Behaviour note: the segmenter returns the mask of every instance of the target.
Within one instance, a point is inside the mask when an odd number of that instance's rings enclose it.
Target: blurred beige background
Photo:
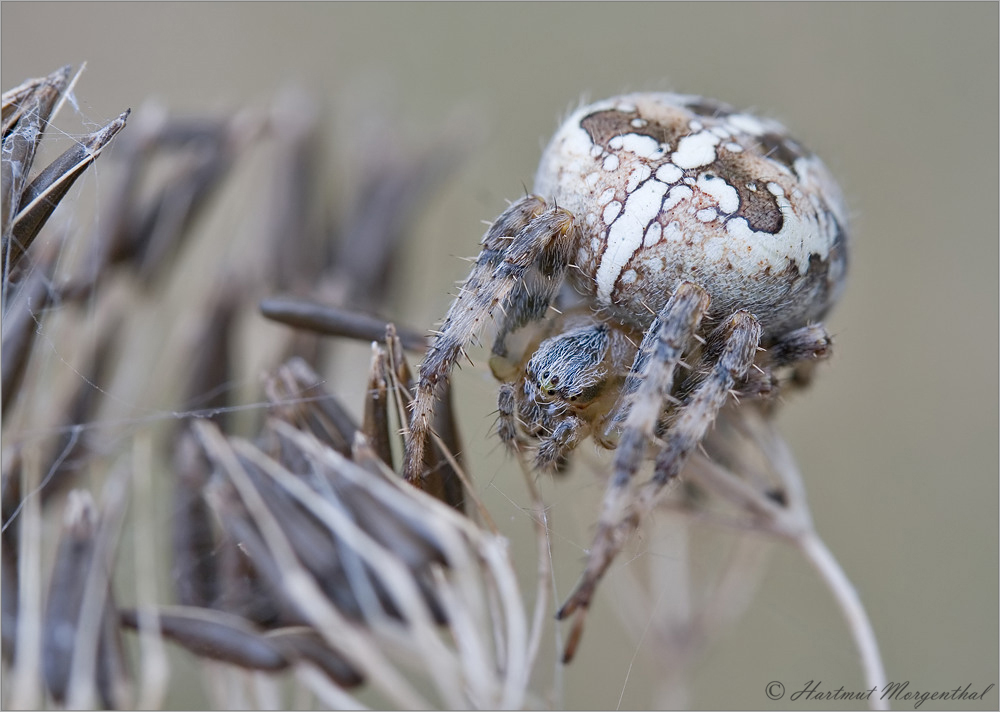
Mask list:
[[[201,113],[269,103],[292,80],[316,93],[341,120],[331,132],[334,154],[350,154],[350,124],[366,101],[397,113],[408,142],[428,141],[459,108],[483,124],[485,138],[414,228],[410,284],[397,301],[399,317],[423,328],[443,314],[450,290],[468,266],[454,257],[474,254],[483,225],[530,185],[541,146],[563,113],[583,96],[596,99],[626,90],[667,89],[708,95],[779,119],[827,162],[845,189],[854,218],[851,284],[829,324],[836,337],[835,356],[809,393],[791,400],[780,419],[805,475],[817,528],[854,582],[875,626],[890,680],[908,680],[912,689],[982,688],[998,679],[998,8],[995,3],[541,4],[4,3],[2,7],[2,84],[4,89],[68,63],[88,65],[76,89],[80,117],[92,126],[153,97],[177,113]],[[792,551],[778,544],[750,612],[714,647],[694,675],[691,700],[700,708],[784,708],[763,695],[768,681],[781,680],[790,691],[818,679],[826,689],[862,687],[856,655],[832,601],[812,570]],[[661,672],[641,655],[610,609],[611,585],[603,591],[577,662],[563,672],[566,707],[644,707]],[[512,476],[488,434],[495,391],[482,357],[457,380],[478,484],[493,493],[493,514],[518,544],[531,541],[520,490],[499,478]],[[589,536],[582,513],[559,506],[575,490],[597,486],[578,479],[547,488],[557,529],[556,559],[562,596],[576,577]],[[996,689],[983,704],[956,704],[959,709],[997,706]],[[526,546],[525,582],[535,565]],[[349,194],[349,172],[334,190]]]

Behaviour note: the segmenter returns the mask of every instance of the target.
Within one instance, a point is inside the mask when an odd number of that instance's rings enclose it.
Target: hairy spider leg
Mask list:
[[[656,458],[653,477],[641,487],[636,497],[626,500],[621,497],[616,486],[620,480],[629,481],[630,473],[616,473],[606,499],[614,509],[603,513],[588,559],[588,564],[577,587],[557,614],[560,620],[577,613],[564,655],[564,662],[571,660],[582,634],[584,618],[596,586],[628,537],[653,507],[664,487],[679,474],[693,450],[703,439],[719,411],[725,404],[735,384],[744,378],[753,364],[761,336],[761,326],[753,316],[742,310],[735,313],[710,336],[705,359],[710,365],[709,371],[679,411],[665,437],[664,447]],[[663,400],[654,400],[652,405],[639,404],[643,398],[656,398],[659,394],[644,381],[639,387],[633,408],[639,407],[658,414],[663,405]]]
[[[541,438],[534,462],[536,468],[545,472],[552,472],[557,471],[568,455],[581,441],[586,432],[587,424],[583,419],[571,413],[566,413],[555,426],[549,436]]]
[[[447,381],[452,367],[484,322],[493,317],[498,309],[504,313],[501,329],[506,331],[504,324],[517,322],[524,317],[518,310],[525,300],[511,301],[523,284],[534,298],[526,302],[548,303],[560,286],[576,245],[576,231],[572,214],[562,209],[551,207],[538,196],[527,196],[512,204],[491,226],[482,240],[483,248],[468,278],[462,286],[421,366],[405,446],[404,477],[410,483],[419,485],[424,475],[430,424],[439,384]]]
[[[624,386],[618,412],[612,419],[612,423],[624,423],[614,462],[614,477],[609,495],[613,492],[623,493],[642,461],[649,441],[653,438],[656,425],[672,394],[676,367],[693,338],[710,303],[709,295],[702,287],[690,282],[682,282],[646,332],[633,366]],[[605,514],[621,510],[608,497],[605,503]]]
[[[829,356],[832,340],[822,324],[811,324],[785,334],[767,349],[770,363],[773,367],[787,366],[810,361],[824,359]]]
[[[499,388],[497,400],[498,406],[498,414],[497,433],[504,445],[511,450],[518,450],[521,444],[518,436],[517,419],[517,405],[515,387],[512,383],[502,383]]]
[[[557,616],[562,620],[580,606],[587,606],[597,582],[623,543],[628,531],[618,526],[624,513],[631,481],[645,455],[648,443],[652,440],[659,417],[673,391],[674,373],[685,349],[691,343],[710,302],[707,292],[695,283],[683,282],[676,290],[646,333],[624,388],[625,394],[619,409],[626,413],[623,432],[615,454],[613,476],[606,492],[595,542],[603,541],[602,552],[607,556],[595,559],[596,549],[592,548],[588,566],[574,595],[563,607]],[[605,541],[610,536],[622,536],[621,541]]]
[[[832,340],[822,324],[811,324],[788,333],[767,349],[771,367],[792,366],[792,376],[784,383],[783,388],[799,389],[808,386],[811,382],[814,369],[819,362],[828,359],[832,350]]]
[[[742,310],[737,312],[709,338],[706,360],[711,368],[680,410],[668,433],[665,446],[656,459],[653,478],[643,489],[653,494],[678,475],[691,452],[704,438],[720,410],[726,403],[735,385],[745,377],[754,362],[762,331],[759,322],[748,312]]]
[[[832,340],[824,326],[818,323],[808,325],[784,334],[766,348],[738,387],[738,395],[741,399],[745,397],[772,403],[780,393],[787,389],[800,389],[810,384],[815,365],[831,356]],[[791,376],[779,383],[773,371],[783,368],[791,368]]]

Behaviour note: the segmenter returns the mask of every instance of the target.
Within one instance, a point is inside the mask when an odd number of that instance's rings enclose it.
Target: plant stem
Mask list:
[[[805,556],[825,581],[840,607],[860,655],[867,688],[871,688],[875,690],[869,699],[871,709],[889,709],[888,703],[874,694],[885,689],[886,681],[884,667],[872,626],[856,590],[833,555],[825,544],[815,532],[810,530],[794,540]]]

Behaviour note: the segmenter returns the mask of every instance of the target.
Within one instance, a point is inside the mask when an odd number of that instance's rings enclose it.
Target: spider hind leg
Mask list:
[[[786,392],[804,388],[810,384],[816,366],[830,357],[832,350],[832,340],[824,326],[818,322],[785,333],[766,346],[758,356],[753,367],[742,381],[737,384],[737,391],[740,398],[748,398],[765,401],[768,407],[774,407],[778,396]]]

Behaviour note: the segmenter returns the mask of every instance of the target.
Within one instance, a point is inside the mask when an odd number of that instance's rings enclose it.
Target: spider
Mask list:
[[[783,372],[798,376],[785,382],[803,382],[813,363],[829,354],[831,340],[820,322],[842,292],[847,269],[847,222],[840,190],[821,161],[792,138],[782,125],[698,96],[663,93],[633,93],[582,106],[563,122],[543,153],[535,180],[534,193],[511,204],[486,231],[478,258],[453,303],[421,367],[406,442],[404,477],[418,485],[425,472],[425,456],[437,391],[464,350],[487,321],[498,323],[490,365],[501,382],[498,398],[498,435],[511,450],[533,447],[537,469],[561,470],[572,450],[589,435],[600,447],[615,448],[612,470],[585,572],[556,617],[576,616],[564,659],[572,658],[596,586],[624,542],[708,432],[719,410],[732,398],[773,399]],[[651,479],[639,486],[632,480],[645,460],[653,459]]]

